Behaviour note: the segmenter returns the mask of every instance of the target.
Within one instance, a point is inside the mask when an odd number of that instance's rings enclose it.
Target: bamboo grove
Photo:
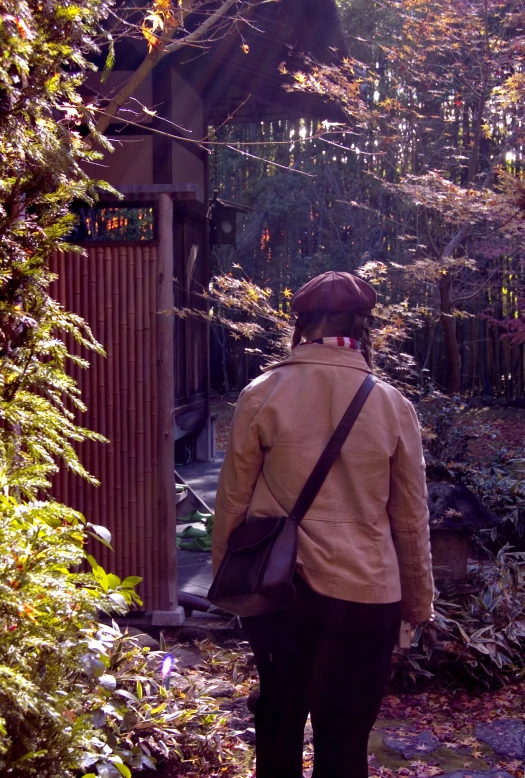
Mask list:
[[[524,240],[525,198],[524,176],[525,4],[506,0],[340,0],[351,56],[336,66],[322,67],[315,64],[294,76],[294,89],[322,93],[340,112],[340,123],[324,123],[300,118],[290,121],[231,125],[217,129],[214,138],[228,142],[214,151],[211,168],[214,182],[230,197],[253,207],[235,251],[223,252],[217,259],[223,271],[237,263],[259,286],[272,288],[279,306],[286,308],[287,294],[314,273],[330,269],[358,270],[377,286],[382,304],[377,336],[390,370],[407,376],[412,385],[515,399],[524,396],[525,288]],[[258,159],[240,154],[244,149]]]

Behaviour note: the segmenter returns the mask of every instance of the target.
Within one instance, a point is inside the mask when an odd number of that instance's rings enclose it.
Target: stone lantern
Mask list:
[[[430,516],[430,530],[434,577],[437,584],[457,584],[465,581],[467,577],[467,566],[470,535],[479,530],[493,528],[500,520],[489,512],[469,489],[462,485],[443,482],[428,482],[428,501]]]

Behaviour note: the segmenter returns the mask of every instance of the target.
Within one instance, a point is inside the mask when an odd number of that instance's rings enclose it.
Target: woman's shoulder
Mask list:
[[[269,372],[265,372],[253,379],[241,392],[237,402],[247,402],[254,403],[265,398],[271,390],[275,382],[271,371]]]

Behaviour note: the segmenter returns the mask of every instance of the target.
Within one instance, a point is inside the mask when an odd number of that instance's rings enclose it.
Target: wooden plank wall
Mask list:
[[[159,319],[158,280],[158,251],[156,244],[114,245],[90,245],[85,256],[59,252],[52,257],[51,270],[58,275],[51,292],[65,308],[84,317],[107,352],[107,358],[92,354],[69,340],[71,352],[89,360],[91,367],[87,371],[72,365],[71,372],[77,381],[88,411],[77,415],[77,424],[102,434],[110,440],[108,444],[85,442],[77,448],[84,466],[102,482],[99,488],[93,487],[77,476],[64,470],[58,474],[53,485],[54,497],[81,511],[89,521],[106,526],[112,532],[114,553],[97,543],[93,545],[93,553],[105,569],[121,576],[140,575],[144,580],[139,589],[146,611],[162,607],[163,601],[161,560],[165,557],[158,547],[160,535],[158,501],[159,480],[158,441],[159,394],[158,361],[158,331],[163,325]]]

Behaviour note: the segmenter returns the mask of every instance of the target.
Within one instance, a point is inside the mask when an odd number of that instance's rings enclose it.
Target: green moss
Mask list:
[[[442,768],[449,772],[461,769],[472,769],[481,770],[490,769],[491,765],[481,758],[475,758],[469,753],[462,753],[453,748],[442,747],[433,752],[432,757],[433,761],[437,762]]]
[[[391,721],[383,720],[377,723],[376,728],[371,734],[369,742],[369,753],[374,755],[375,763],[379,766],[397,769],[408,766],[415,760],[432,764],[436,763],[446,772],[452,772],[463,769],[475,769],[480,771],[490,769],[491,763],[482,758],[475,758],[464,749],[460,751],[443,746],[431,753],[424,754],[408,759],[404,759],[399,752],[395,751],[384,744],[381,730],[392,725]],[[494,755],[490,748],[482,746],[477,749],[485,756]],[[397,722],[404,726],[409,722]]]
[[[373,731],[370,736],[369,743],[369,753],[374,755],[378,765],[395,769],[408,766],[409,762],[402,757],[399,753],[391,749],[384,744],[382,735],[380,731]]]

